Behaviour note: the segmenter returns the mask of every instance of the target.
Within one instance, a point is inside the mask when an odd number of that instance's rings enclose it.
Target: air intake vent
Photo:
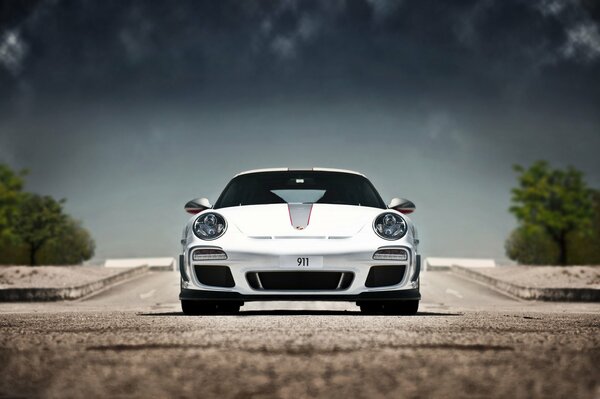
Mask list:
[[[256,290],[295,290],[299,291],[306,290],[345,290],[350,286],[354,278],[354,274],[350,272],[310,272],[306,271],[298,272],[287,272],[253,272],[247,273],[247,279],[250,286]]]
[[[230,288],[235,286],[235,283],[229,267],[225,266],[205,266],[195,265],[194,268],[198,281],[202,284],[211,286],[226,287]]]
[[[394,285],[399,284],[402,280],[405,274],[406,266],[402,265],[395,266],[374,266],[370,268],[368,276],[364,286],[369,287],[378,287]]]

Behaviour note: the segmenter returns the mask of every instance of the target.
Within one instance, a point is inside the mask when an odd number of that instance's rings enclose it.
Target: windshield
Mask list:
[[[371,183],[364,176],[346,173],[317,171],[282,171],[280,172],[262,172],[240,175],[231,180],[215,204],[214,208],[221,208],[244,205],[278,204],[293,203],[314,203],[337,204],[363,206],[386,209],[385,204]]]

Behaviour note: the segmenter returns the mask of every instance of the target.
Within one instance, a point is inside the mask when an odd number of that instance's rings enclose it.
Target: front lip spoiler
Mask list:
[[[305,294],[301,295],[295,294],[284,294],[266,295],[262,294],[254,295],[244,295],[234,292],[196,290],[182,289],[179,296],[180,300],[231,301],[245,302],[254,301],[347,301],[351,302],[360,301],[394,301],[417,300],[421,300],[419,289],[398,290],[394,291],[366,292],[356,295],[339,295]]]

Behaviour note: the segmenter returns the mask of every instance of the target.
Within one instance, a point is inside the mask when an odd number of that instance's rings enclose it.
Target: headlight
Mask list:
[[[193,231],[196,236],[201,239],[206,240],[213,240],[218,238],[226,231],[227,225],[224,218],[219,214],[210,212],[202,215],[197,218],[194,222],[193,227]]]
[[[375,219],[373,227],[376,233],[381,237],[388,240],[396,240],[402,238],[406,234],[407,230],[407,224],[405,220],[400,216],[396,214],[392,213],[383,213]]]

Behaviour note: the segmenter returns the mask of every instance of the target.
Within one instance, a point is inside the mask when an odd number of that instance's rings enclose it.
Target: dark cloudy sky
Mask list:
[[[585,172],[590,184],[600,188],[600,4],[594,0],[399,1],[381,0],[283,1],[121,1],[0,0],[0,162],[31,170],[27,189],[68,199],[66,210],[83,221],[97,240],[97,257],[177,255],[181,228],[187,217],[181,206],[189,199],[207,195],[213,202],[227,181],[240,170],[271,166],[348,168],[361,171],[370,177],[386,201],[394,195],[413,199],[418,209],[413,219],[419,224],[425,255],[504,257],[503,241],[516,222],[507,210],[515,177],[510,165],[544,159],[559,167],[571,164]]]

